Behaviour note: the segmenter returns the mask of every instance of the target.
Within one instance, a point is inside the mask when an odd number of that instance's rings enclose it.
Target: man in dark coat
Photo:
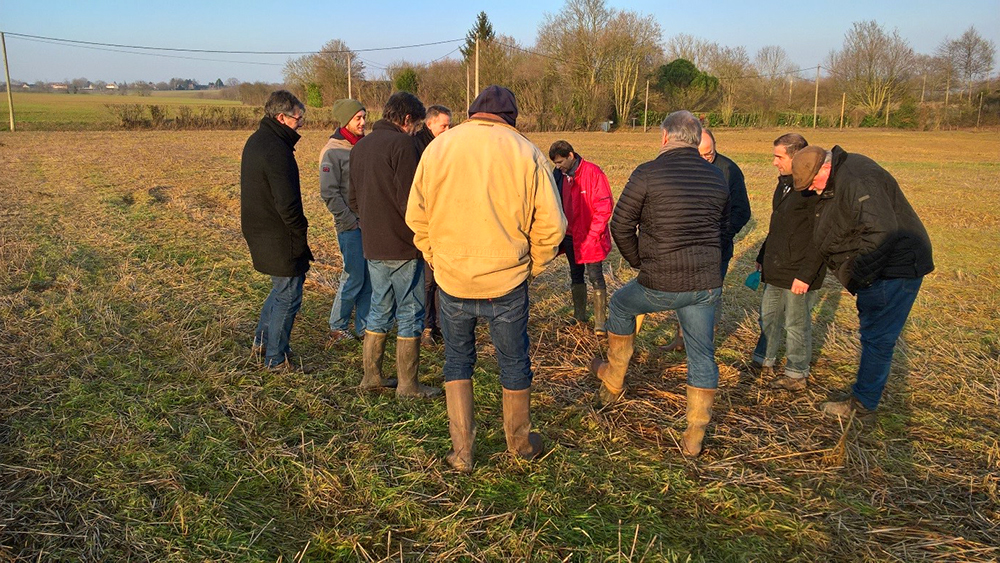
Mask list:
[[[773,163],[780,173],[772,199],[772,213],[766,238],[756,258],[756,267],[762,274],[764,287],[760,308],[759,323],[761,330],[752,358],[751,369],[754,373],[771,372],[776,362],[783,330],[786,334],[786,363],[783,375],[770,382],[771,387],[795,391],[806,389],[812,351],[811,312],[818,299],[818,290],[822,285],[826,271],[822,258],[813,243],[815,210],[819,197],[811,191],[793,191],[791,171],[792,156],[808,145],[805,138],[794,132],[778,137],[773,144]]]
[[[440,389],[420,384],[417,378],[420,343],[424,317],[424,260],[413,242],[413,232],[405,222],[406,205],[419,157],[412,136],[427,112],[418,97],[406,92],[398,92],[390,96],[383,110],[383,118],[373,124],[372,131],[356,144],[350,154],[350,184],[349,205],[357,214],[365,234],[362,243],[372,287],[372,294],[363,347],[364,376],[361,383],[363,389],[396,386],[396,397],[431,397],[442,394]],[[382,366],[387,334],[398,320],[396,363],[398,381],[383,377]]]
[[[435,280],[433,270],[425,267],[425,326],[421,339],[422,345],[430,347],[435,345],[443,336],[439,324],[439,314],[440,304],[438,298],[438,286]],[[426,148],[437,136],[450,129],[452,113],[450,109],[441,105],[433,105],[428,107],[423,127],[414,137],[414,142],[420,158]]]
[[[639,270],[638,276],[612,295],[607,326],[609,342],[608,362],[596,357],[590,368],[602,382],[597,398],[602,405],[612,403],[624,393],[626,369],[633,352],[637,316],[658,311],[675,310],[687,340],[687,428],[681,441],[684,455],[695,456],[699,454],[718,384],[719,370],[714,357],[714,317],[722,286],[721,268],[722,236],[729,222],[729,190],[720,171],[700,157],[697,148],[701,135],[701,127],[697,118],[688,111],[678,111],[667,116],[662,125],[662,149],[656,159],[641,165],[632,173],[616,205],[611,221],[611,233],[622,256],[632,267]]]
[[[265,105],[265,114],[257,131],[250,136],[244,148],[241,163],[241,229],[250,251],[254,269],[272,277],[272,289],[263,305],[254,338],[255,351],[263,353],[266,368],[277,371],[290,371],[302,368],[290,360],[290,335],[296,315],[301,305],[303,284],[313,256],[307,242],[308,223],[303,211],[298,167],[294,155],[294,147],[300,136],[297,132],[305,117],[305,106],[291,93],[281,90],[272,93]]]
[[[925,275],[934,270],[931,244],[925,228],[891,174],[867,157],[846,152],[837,145],[830,152],[818,147],[810,146],[798,152],[793,159],[792,172],[795,190],[809,189],[819,195],[814,236],[814,243],[828,266],[848,291],[856,295],[862,350],[855,382],[848,399],[823,403],[820,408],[825,413],[842,417],[854,415],[863,421],[873,421],[889,374],[893,352]]]

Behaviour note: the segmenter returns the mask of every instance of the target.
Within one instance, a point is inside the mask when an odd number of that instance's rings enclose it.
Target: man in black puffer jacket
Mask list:
[[[691,457],[699,454],[720,374],[714,356],[714,314],[721,292],[721,236],[729,224],[729,190],[719,169],[701,158],[697,148],[701,138],[701,127],[697,118],[686,110],[669,114],[661,126],[663,147],[657,158],[641,165],[632,173],[615,208],[610,224],[611,232],[623,258],[639,272],[638,276],[613,294],[610,303],[610,314],[607,325],[609,341],[608,362],[596,357],[591,368],[602,383],[597,398],[602,405],[612,403],[623,394],[625,373],[633,351],[637,315],[666,310],[675,310],[687,340],[688,388],[687,428],[682,439],[683,452]]]
[[[778,184],[772,198],[772,213],[766,238],[756,258],[756,267],[761,272],[764,288],[761,300],[759,322],[761,332],[752,356],[751,369],[755,374],[771,371],[775,365],[783,331],[786,335],[786,363],[783,375],[769,382],[772,388],[800,391],[807,387],[812,351],[811,313],[818,299],[818,290],[822,285],[827,270],[813,242],[815,211],[819,196],[811,191],[792,191],[791,160],[797,152],[808,145],[804,137],[795,133],[787,133],[773,142],[773,163],[779,172]]]
[[[303,211],[298,167],[294,155],[294,147],[300,136],[297,131],[304,119],[304,105],[291,93],[281,90],[272,93],[265,105],[265,115],[258,130],[248,138],[241,159],[241,226],[256,270],[272,277],[272,289],[263,306],[254,339],[254,350],[265,353],[265,366],[278,372],[299,369],[290,360],[290,335],[296,315],[301,305],[303,284],[313,256],[307,242],[308,223]]]
[[[894,348],[920,288],[923,276],[934,270],[931,244],[924,226],[903,194],[897,182],[887,171],[865,156],[847,153],[837,145],[829,152],[814,145],[798,152],[793,159],[792,170],[795,190],[809,189],[819,195],[814,242],[827,265],[848,291],[857,296],[862,351],[855,383],[847,400],[822,403],[821,408],[825,413],[845,417],[854,414],[862,421],[872,421],[888,378]]]

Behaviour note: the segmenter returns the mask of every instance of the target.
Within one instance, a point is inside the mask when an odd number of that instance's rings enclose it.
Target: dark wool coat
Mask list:
[[[300,137],[298,133],[269,116],[261,120],[259,128],[247,141],[243,151],[241,163],[241,229],[249,248],[255,270],[272,276],[293,277],[306,273],[313,257],[307,242],[308,223],[303,211],[298,167],[294,155],[294,146]]]
[[[814,241],[827,264],[848,291],[854,293],[880,279],[921,277],[934,270],[930,239],[924,226],[903,194],[896,180],[884,169],[867,157],[845,152],[839,145],[832,148],[832,165],[831,174],[818,202]]]
[[[751,217],[751,210],[744,176],[740,168],[729,158],[721,154],[717,153],[713,164],[723,172],[723,176],[729,190],[730,200],[730,211],[729,224],[723,233],[722,240],[722,261],[732,259],[734,246],[734,238],[749,221]]]
[[[796,278],[809,285],[809,291],[820,289],[825,278],[826,268],[822,258],[813,241],[816,207],[820,197],[812,191],[793,191],[791,175],[780,176],[772,200],[772,212],[767,236],[756,258],[756,262],[762,265],[762,280],[766,283],[789,290]]]
[[[695,147],[684,147],[665,151],[652,161],[640,165],[631,175],[616,205],[611,221],[611,233],[624,259],[632,266],[640,270],[637,279],[642,286],[658,291],[681,292],[711,289],[722,286],[720,271],[722,234],[729,223],[729,190],[720,170],[703,159]]]
[[[406,225],[405,216],[407,202],[418,160],[417,150],[412,137],[396,125],[383,119],[374,124],[371,132],[359,141],[350,152],[350,182],[349,205],[359,217],[364,234],[362,241],[364,257],[370,260],[410,260],[422,256],[413,243],[413,231]]]
[[[413,137],[413,140],[418,153],[418,157],[421,156],[424,150],[435,137],[426,127],[422,127]]]

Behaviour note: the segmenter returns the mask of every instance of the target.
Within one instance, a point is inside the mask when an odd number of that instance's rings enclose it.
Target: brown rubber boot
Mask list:
[[[599,289],[594,291],[594,311],[595,325],[594,330],[596,335],[602,335],[606,334],[606,326],[608,306],[608,297],[606,289]]]
[[[681,443],[683,454],[689,457],[697,457],[701,452],[707,424],[711,421],[713,403],[716,389],[704,389],[687,386],[687,428],[683,434]]]
[[[680,324],[678,322],[677,331],[673,340],[668,344],[660,347],[660,351],[667,352],[676,351],[680,352],[685,350],[683,334]]]
[[[574,311],[574,318],[577,323],[585,323],[587,320],[587,289],[586,284],[572,284],[572,295]]]
[[[503,421],[508,449],[512,454],[528,460],[535,459],[543,453],[543,442],[540,435],[530,431],[531,426],[530,413],[530,388],[522,390],[514,391],[503,389]]]
[[[418,373],[420,346],[420,337],[396,337],[396,362],[398,385],[396,389],[396,397],[432,398],[441,395],[442,389],[421,384],[418,380]]]
[[[476,430],[474,416],[473,385],[471,379],[446,382],[444,386],[452,447],[446,456],[447,463],[454,469],[462,473],[471,473],[474,465],[474,445]]]
[[[624,394],[625,385],[624,381],[628,365],[634,349],[635,334],[619,335],[612,333],[608,333],[609,344],[608,361],[604,361],[599,356],[593,360],[591,366],[591,371],[602,383],[595,397],[597,404],[602,407],[612,404]]]
[[[364,375],[360,385],[361,390],[370,390],[395,387],[397,383],[396,379],[387,378],[383,377],[382,367],[386,342],[386,333],[379,333],[366,331],[363,341],[363,361]]]

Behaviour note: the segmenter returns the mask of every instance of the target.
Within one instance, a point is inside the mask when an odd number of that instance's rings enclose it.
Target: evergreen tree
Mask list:
[[[491,42],[495,37],[495,33],[492,25],[486,13],[480,12],[472,29],[467,33],[465,45],[459,49],[466,60],[470,60],[475,57],[477,37],[481,42]]]

